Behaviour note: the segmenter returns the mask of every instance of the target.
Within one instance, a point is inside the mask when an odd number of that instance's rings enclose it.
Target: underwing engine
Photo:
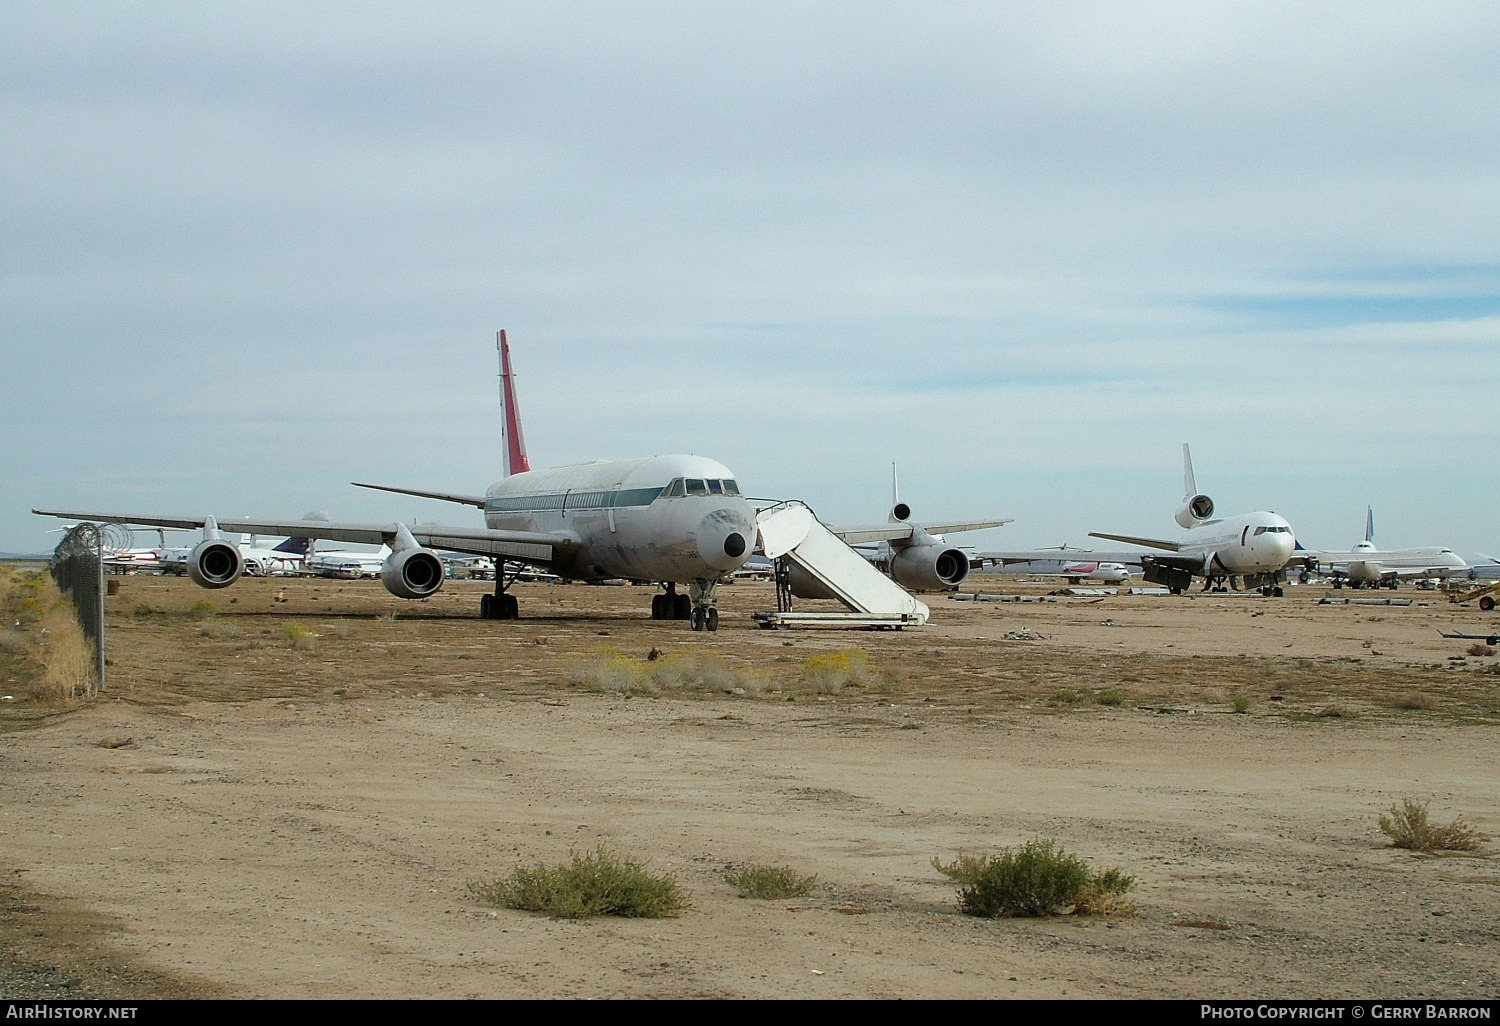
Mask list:
[[[446,575],[444,565],[436,553],[419,545],[403,523],[399,528],[392,546],[393,550],[384,562],[380,574],[383,585],[392,594],[405,599],[420,599],[428,597],[440,590]]]
[[[192,581],[201,587],[211,589],[224,588],[234,583],[241,575],[244,569],[244,561],[237,547],[216,537],[207,538],[195,547],[188,560],[188,573]]]
[[[903,587],[912,591],[941,591],[955,587],[969,575],[970,563],[967,555],[959,549],[938,543],[907,546],[894,552],[891,560],[890,573],[893,579]]]
[[[224,588],[234,583],[241,575],[244,569],[244,560],[237,546],[222,540],[216,520],[211,517],[206,519],[204,526],[204,540],[194,548],[187,562],[187,568],[190,579],[203,588],[214,589]]]

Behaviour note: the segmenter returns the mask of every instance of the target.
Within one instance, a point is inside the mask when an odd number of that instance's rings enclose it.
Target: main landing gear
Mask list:
[[[515,596],[509,594],[508,589],[515,581],[521,572],[519,568],[507,578],[503,563],[497,558],[498,565],[495,580],[495,590],[493,594],[486,594],[481,597],[480,610],[480,619],[513,620],[519,618],[518,602]]]
[[[718,631],[719,617],[713,594],[716,589],[717,581],[697,581],[689,585],[690,594],[679,594],[673,582],[665,583],[665,593],[653,596],[651,618],[655,620],[688,620],[693,631]]]

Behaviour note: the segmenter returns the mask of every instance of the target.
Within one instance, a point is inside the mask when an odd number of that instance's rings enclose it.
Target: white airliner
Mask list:
[[[501,558],[513,563],[540,566],[563,577],[582,580],[622,578],[661,582],[667,591],[653,599],[653,619],[689,619],[693,630],[717,630],[716,587],[745,563],[758,539],[755,512],[742,495],[733,473],[721,463],[697,455],[673,455],[623,461],[586,463],[538,471],[531,470],[520,431],[508,343],[503,330],[498,336],[506,430],[505,476],[481,496],[381,486],[364,486],[474,506],[484,512],[483,528],[411,527],[404,522],[358,523],[280,519],[228,521],[237,530],[390,546],[380,574],[385,587],[400,598],[423,599],[439,591],[446,574],[436,548]],[[237,547],[220,538],[218,517],[168,517],[138,514],[33,510],[42,515],[116,523],[202,528],[204,537],[188,558],[188,573],[201,587],[222,588],[236,582],[246,565]],[[514,619],[518,614],[516,599],[508,590],[516,575],[498,573],[494,593],[483,596],[479,615],[492,619]],[[677,594],[676,585],[687,585],[689,594]]]
[[[1368,507],[1364,540],[1346,552],[1317,551],[1309,550],[1308,555],[1318,569],[1331,577],[1335,588],[1341,588],[1346,581],[1352,588],[1373,587],[1396,588],[1401,580],[1420,580],[1450,576],[1470,568],[1468,563],[1449,548],[1432,546],[1390,550],[1378,550],[1373,542],[1374,528],[1372,507]]]
[[[1187,532],[1175,541],[1090,531],[1090,536],[1163,550],[1170,555],[1140,555],[1145,581],[1166,587],[1175,595],[1189,588],[1194,577],[1205,577],[1205,590],[1238,587],[1242,580],[1247,587],[1259,587],[1263,594],[1281,596],[1285,569],[1297,545],[1289,523],[1276,513],[1264,511],[1216,520],[1212,498],[1197,491],[1188,444],[1183,445],[1185,496],[1174,519]]]

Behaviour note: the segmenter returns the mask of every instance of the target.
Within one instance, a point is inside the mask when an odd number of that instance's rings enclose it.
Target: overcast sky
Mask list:
[[[1221,513],[1277,509],[1309,546],[1344,549],[1361,537],[1366,504],[1375,506],[1378,543],[1500,553],[1500,7],[1492,3],[818,3],[216,3],[0,3],[0,415],[4,422],[0,550],[46,551],[56,540],[32,506],[191,514],[474,520],[474,510],[352,489],[349,480],[478,493],[501,473],[494,331],[509,328],[533,466],[691,451],[728,463],[751,495],[804,498],[829,522],[883,521],[894,461],[918,520],[1010,515],[1011,526],[964,539],[990,549],[1085,543],[1090,529],[1173,537],[1184,441]]]

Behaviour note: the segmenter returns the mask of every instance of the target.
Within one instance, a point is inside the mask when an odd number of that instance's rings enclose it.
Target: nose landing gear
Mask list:
[[[651,615],[652,620],[687,620],[694,631],[718,631],[719,617],[714,593],[719,582],[715,580],[700,581],[689,584],[689,594],[681,594],[676,591],[676,584],[672,582],[664,583],[665,593],[653,596]]]

